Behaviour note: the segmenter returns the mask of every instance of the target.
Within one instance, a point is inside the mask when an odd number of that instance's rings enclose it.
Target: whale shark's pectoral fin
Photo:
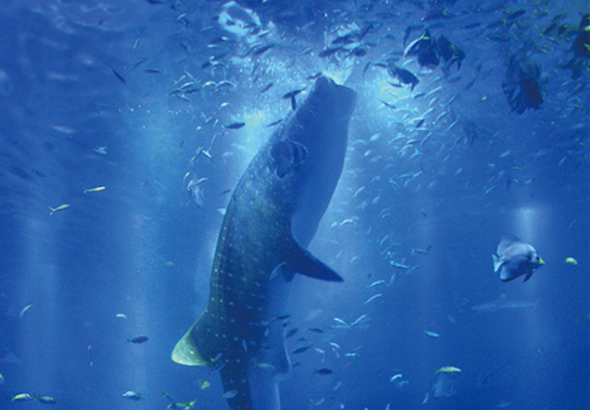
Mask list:
[[[295,273],[298,273],[313,278],[328,281],[339,282],[343,282],[343,278],[338,274],[322,262],[316,258],[310,253],[302,248],[293,240],[293,245],[290,252],[286,257],[285,261],[278,265],[273,271],[270,276],[271,280],[280,273],[284,275],[286,281],[291,281]]]

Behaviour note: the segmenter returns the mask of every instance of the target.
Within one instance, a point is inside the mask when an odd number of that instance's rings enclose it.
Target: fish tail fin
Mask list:
[[[494,267],[494,272],[497,272],[500,268],[502,264],[498,257],[496,255],[492,254],[493,261]]]

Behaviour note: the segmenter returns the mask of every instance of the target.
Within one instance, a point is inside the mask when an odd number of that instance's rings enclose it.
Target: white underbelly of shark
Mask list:
[[[218,239],[212,270],[208,305],[197,321],[177,344],[172,354],[172,360],[183,365],[219,368],[226,397],[231,410],[280,410],[279,381],[291,372],[291,364],[284,345],[283,325],[288,315],[290,283],[295,273],[329,281],[343,281],[340,276],[306,251],[337,185],[343,166],[348,136],[348,124],[356,103],[356,93],[347,87],[337,85],[329,78],[320,76],[305,101],[259,151],[242,177],[230,200]]]

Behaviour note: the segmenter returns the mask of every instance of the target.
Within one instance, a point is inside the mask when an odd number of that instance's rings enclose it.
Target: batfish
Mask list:
[[[537,268],[545,264],[543,260],[537,253],[534,247],[529,244],[522,241],[513,235],[507,234],[502,236],[497,248],[497,256],[492,254],[495,272],[500,271],[500,279],[506,282],[514,279],[522,275],[526,275],[524,281],[528,280]]]
[[[356,93],[349,88],[338,85],[325,76],[320,76],[304,101],[271,137],[256,155],[241,178],[229,202],[219,235],[212,268],[209,299],[205,310],[173,350],[172,359],[178,363],[191,366],[206,366],[219,369],[226,398],[231,409],[278,410],[280,406],[278,383],[291,372],[291,364],[284,345],[284,321],[287,316],[290,284],[295,274],[338,283],[344,279],[306,250],[331,199],[342,171],[347,145],[349,121],[356,103]]]

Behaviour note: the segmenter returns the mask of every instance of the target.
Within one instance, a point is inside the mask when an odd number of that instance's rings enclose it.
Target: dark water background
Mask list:
[[[234,23],[224,21],[222,1],[4,1],[0,13],[0,379],[0,409],[42,407],[40,402],[10,402],[10,396],[24,392],[55,397],[57,409],[164,409],[170,402],[160,393],[167,392],[177,401],[198,400],[195,408],[220,409],[226,406],[218,374],[205,369],[182,367],[169,360],[173,346],[204,308],[213,248],[230,192],[259,146],[274,129],[266,126],[292,111],[285,93],[311,85],[305,78],[323,71],[359,92],[359,103],[351,122],[347,158],[340,183],[310,250],[346,278],[342,285],[296,278],[290,325],[300,330],[287,344],[292,352],[303,337],[315,347],[291,359],[301,363],[281,386],[282,408],[289,409],[392,409],[587,409],[589,405],[589,174],[588,165],[589,119],[588,58],[573,49],[588,2],[528,1],[243,1],[256,15],[226,5]],[[491,256],[505,231],[534,245],[546,262],[529,281],[501,282],[493,271]],[[419,67],[415,57],[403,57],[403,49],[428,27],[434,37],[444,35],[467,54],[460,66]],[[520,78],[515,66],[531,71],[544,101],[537,109],[511,105],[503,89],[518,86]],[[432,398],[434,371],[442,366],[457,366],[463,372],[450,375],[455,395]],[[391,58],[418,76],[419,85],[398,87],[382,64]],[[187,181],[204,177],[202,207],[187,194]],[[172,90],[192,80],[204,88],[183,94]],[[336,328],[335,317],[350,323],[366,315],[353,329]],[[147,397],[135,403],[121,396],[130,389]],[[138,345],[124,342],[135,335],[148,335],[149,342]],[[210,150],[211,160],[202,154],[190,163],[199,147]],[[220,126],[243,121],[247,125],[234,131]],[[211,388],[200,389],[195,376],[211,382]],[[324,366],[334,371],[329,377],[313,373]],[[319,57],[323,50],[342,46],[330,56]],[[49,216],[49,207],[72,205]],[[84,190],[100,186],[106,190],[84,194]],[[579,265],[565,264],[566,257],[574,257]]]

